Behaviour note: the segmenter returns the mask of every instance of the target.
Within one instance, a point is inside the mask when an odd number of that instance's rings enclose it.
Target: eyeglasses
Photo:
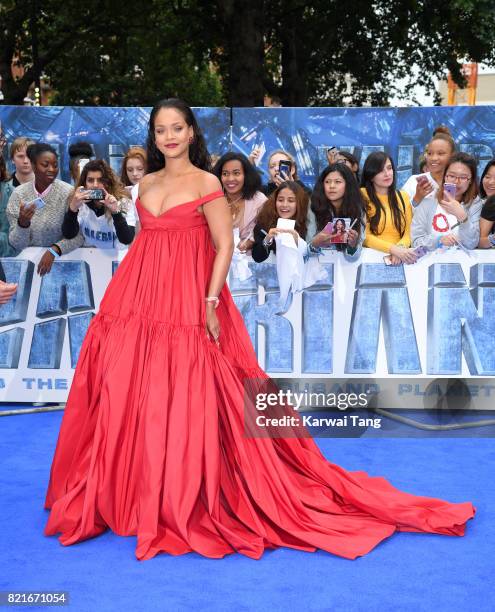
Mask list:
[[[447,182],[461,182],[459,183],[467,182],[471,180],[471,176],[461,176],[449,174],[445,174],[445,178]]]

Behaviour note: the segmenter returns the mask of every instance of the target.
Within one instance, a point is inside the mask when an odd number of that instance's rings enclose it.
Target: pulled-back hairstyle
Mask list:
[[[146,152],[142,147],[136,146],[130,148],[127,152],[123,159],[121,169],[121,174],[120,178],[123,185],[129,186],[132,184],[129,179],[127,173],[127,162],[131,159],[136,159],[140,160],[143,164],[144,168],[146,174],[147,161]]]
[[[214,173],[221,182],[223,166],[228,162],[233,161],[239,161],[242,166],[244,174],[244,184],[242,190],[242,197],[245,199],[251,199],[261,188],[261,177],[257,171],[245,155],[235,152],[228,152],[220,157],[213,169],[213,175]]]
[[[486,198],[487,196],[486,191],[483,185],[483,181],[486,175],[489,171],[489,170],[495,166],[495,158],[494,158],[489,161],[488,162],[484,169],[480,179],[479,188],[479,194],[482,198]]]
[[[295,229],[304,240],[307,234],[307,216],[309,201],[309,195],[299,184],[293,181],[285,181],[280,184],[271,194],[260,210],[257,217],[257,223],[267,232],[276,226],[279,215],[276,208],[276,203],[278,195],[283,189],[287,188],[293,192],[296,197],[296,212],[295,217],[291,217],[296,220]]]
[[[358,224],[354,227],[359,234],[362,229],[363,214],[365,209],[362,195],[358,185],[353,171],[342,162],[337,162],[326,167],[319,176],[315,184],[311,197],[311,208],[315,214],[317,230],[321,231],[329,221],[336,217],[341,217],[354,219],[358,219]],[[346,186],[341,207],[337,213],[332,203],[325,194],[324,183],[328,175],[333,172],[339,173],[345,182]]]
[[[454,140],[448,127],[443,125],[440,125],[435,128],[433,132],[432,138],[430,139],[429,144],[436,140],[441,140],[447,142],[450,146],[453,154],[456,150],[456,144]],[[426,151],[428,147],[427,144]]]
[[[477,160],[471,155],[464,152],[456,152],[450,159],[445,169],[441,184],[439,187],[437,194],[437,201],[440,202],[444,197],[444,187],[446,174],[447,174],[451,165],[455,163],[461,163],[469,168],[471,175],[471,179],[469,187],[463,195],[461,201],[468,207],[470,206],[478,194],[479,193],[477,177]]]
[[[372,181],[376,175],[380,173],[389,159],[392,165],[393,173],[393,181],[388,190],[388,194],[389,205],[392,215],[392,221],[395,228],[401,237],[403,237],[406,229],[405,205],[402,201],[399,203],[396,187],[396,173],[393,161],[386,152],[378,151],[374,151],[366,158],[362,172],[361,185],[365,190],[370,203],[374,206],[375,210],[372,216],[370,216],[370,207],[367,211],[372,234],[378,235],[380,231],[380,226],[382,215],[386,217],[386,212],[378,196],[374,185]]]
[[[298,181],[298,175],[297,164],[293,155],[282,149],[277,149],[272,151],[271,151],[268,158],[267,163],[268,168],[269,168],[271,160],[275,155],[283,155],[288,158],[291,163],[291,169],[294,170],[294,179]]]
[[[161,109],[168,108],[174,109],[181,113],[188,126],[193,127],[193,141],[189,147],[189,158],[192,164],[203,170],[211,171],[211,163],[204,137],[195,117],[190,107],[181,100],[177,98],[170,98],[159,101],[152,109],[149,120],[147,142],[146,148],[147,154],[147,173],[155,172],[164,168],[166,163],[164,155],[159,150],[156,145],[155,136],[155,122],[156,116]]]
[[[40,155],[47,152],[52,153],[58,160],[58,155],[55,149],[50,145],[46,143],[35,143],[27,146],[26,152],[27,155],[32,164],[35,164]]]

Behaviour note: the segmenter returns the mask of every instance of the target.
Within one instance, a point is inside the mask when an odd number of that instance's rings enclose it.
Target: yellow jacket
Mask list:
[[[400,192],[405,205],[405,230],[402,238],[393,223],[393,218],[390,209],[388,195],[377,195],[382,203],[384,210],[380,223],[379,234],[377,235],[372,234],[368,217],[373,216],[376,207],[369,201],[365,187],[361,189],[367,211],[366,235],[363,246],[384,252],[390,253],[390,247],[394,245],[409,247],[411,246],[410,231],[412,219],[412,206],[408,194],[403,191]],[[399,205],[402,204],[398,196]]]

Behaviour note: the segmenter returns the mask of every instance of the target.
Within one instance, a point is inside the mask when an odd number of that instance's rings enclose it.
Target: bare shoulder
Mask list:
[[[139,182],[138,194],[140,199],[146,191],[156,182],[158,177],[156,172],[150,173],[145,175]]]
[[[218,191],[223,191],[222,185],[218,178],[213,174],[202,170],[199,179],[200,185],[200,189],[202,196],[205,196]]]

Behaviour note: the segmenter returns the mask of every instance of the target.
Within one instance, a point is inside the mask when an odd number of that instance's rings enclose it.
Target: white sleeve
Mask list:
[[[411,175],[405,183],[401,189],[401,190],[406,192],[408,195],[411,202],[412,204],[416,191],[416,187],[417,183],[416,178],[417,175]],[[414,208],[414,203],[413,206]]]

